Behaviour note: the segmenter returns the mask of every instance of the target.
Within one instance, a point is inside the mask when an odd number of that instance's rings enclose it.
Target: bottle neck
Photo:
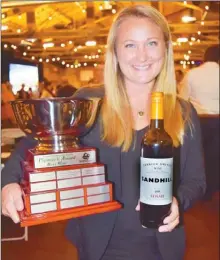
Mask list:
[[[164,120],[162,119],[151,119],[150,124],[150,128],[153,129],[164,129]]]
[[[161,95],[157,95],[156,93],[152,96],[151,111],[151,118],[150,127],[153,129],[164,129],[164,123],[163,106],[163,96]]]

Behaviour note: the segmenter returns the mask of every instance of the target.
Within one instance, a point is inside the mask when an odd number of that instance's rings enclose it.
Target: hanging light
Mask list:
[[[181,38],[177,38],[177,42],[180,43],[188,42],[188,38],[184,37],[179,37]]]
[[[182,22],[187,23],[196,21],[196,17],[188,16],[184,16],[181,18]]]
[[[90,47],[91,46],[96,46],[96,41],[90,40],[92,41],[87,41],[85,44],[85,45]]]
[[[43,44],[43,48],[49,48],[54,47],[54,43],[52,42],[47,42]]]

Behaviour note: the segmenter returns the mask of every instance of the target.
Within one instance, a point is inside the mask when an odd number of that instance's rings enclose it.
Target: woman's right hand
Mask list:
[[[24,209],[24,205],[22,197],[22,192],[19,184],[15,183],[10,183],[12,184],[8,184],[2,188],[2,214],[6,216],[8,216],[16,223],[20,222],[20,217],[19,219],[18,211],[22,211]]]

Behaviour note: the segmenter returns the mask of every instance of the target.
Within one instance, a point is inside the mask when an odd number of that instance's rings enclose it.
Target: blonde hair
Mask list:
[[[174,65],[172,44],[171,35],[168,24],[163,15],[155,9],[149,6],[143,6],[138,5],[126,8],[120,12],[114,21],[110,29],[107,42],[106,59],[105,63],[104,76],[105,97],[104,97],[102,109],[102,120],[103,134],[102,139],[112,146],[122,146],[122,151],[127,151],[130,147],[132,143],[134,133],[133,126],[133,119],[130,106],[129,101],[123,81],[123,76],[118,65],[115,49],[115,45],[117,37],[117,32],[118,28],[123,21],[129,17],[148,18],[160,27],[163,33],[166,46],[166,53],[163,67],[156,80],[154,91],[160,91],[164,93],[164,122],[165,128],[173,140],[174,146],[178,146],[183,143],[184,127],[184,121],[182,115],[181,107],[179,103],[176,99],[176,85]]]

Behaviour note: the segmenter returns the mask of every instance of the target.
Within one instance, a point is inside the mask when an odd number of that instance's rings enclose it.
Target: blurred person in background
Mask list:
[[[56,96],[59,97],[69,97],[73,96],[77,89],[78,88],[76,88],[70,84],[66,84],[64,85],[58,85],[57,87]]]
[[[2,128],[9,127],[16,125],[16,121],[14,115],[10,102],[15,100],[15,97],[12,91],[12,88],[10,83],[8,82],[3,82],[1,85],[1,112]]]
[[[52,89],[53,89],[52,86],[51,82],[49,81],[45,78],[44,79],[41,85],[41,91],[40,98],[50,98],[55,96]]]
[[[21,86],[21,89],[18,91],[16,97],[17,95],[17,99],[28,99],[29,97],[28,92],[25,91],[25,86],[24,82]]]
[[[181,92],[180,91],[179,87],[182,80],[183,80],[184,76],[184,74],[182,70],[178,69],[174,71],[176,72],[175,73],[177,85],[177,93]]]
[[[219,191],[219,149],[219,131],[220,129],[219,120],[219,59],[220,55],[219,50],[219,46],[210,46],[205,52],[204,59],[204,63],[200,66],[189,71],[183,80],[181,85],[180,94],[184,99],[188,99],[193,104],[199,115],[200,119],[202,134],[204,152],[207,184],[207,189],[205,198],[210,200],[215,192]]]
[[[212,46],[207,49],[204,56],[204,63],[200,66],[189,71],[188,72],[180,85],[180,96],[190,101],[194,106],[198,114],[219,114],[219,46]]]

